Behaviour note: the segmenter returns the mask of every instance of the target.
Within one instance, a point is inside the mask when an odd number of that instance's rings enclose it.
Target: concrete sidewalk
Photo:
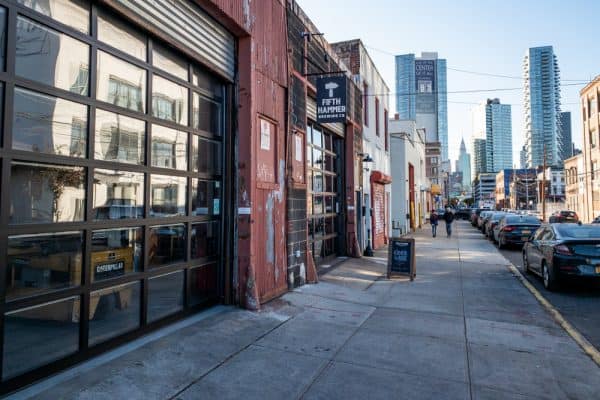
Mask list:
[[[600,397],[600,370],[553,320],[506,267],[506,260],[468,224],[457,221],[453,239],[431,238],[426,231],[417,232],[417,276],[415,281],[385,279],[386,252],[379,252],[372,259],[350,259],[323,276],[319,284],[304,286],[272,302],[257,313],[221,307],[134,343],[16,394],[19,398],[70,399],[239,399],[366,399],[591,399]]]

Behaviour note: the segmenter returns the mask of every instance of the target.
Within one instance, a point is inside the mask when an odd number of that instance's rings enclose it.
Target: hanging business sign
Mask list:
[[[346,119],[347,100],[346,91],[346,78],[344,74],[338,76],[318,77],[316,82],[317,96],[317,123],[344,123]]]
[[[434,60],[415,60],[415,74],[416,106],[416,112],[420,114],[431,114],[435,113],[436,107],[436,95],[433,93],[436,91],[435,78],[435,64]]]

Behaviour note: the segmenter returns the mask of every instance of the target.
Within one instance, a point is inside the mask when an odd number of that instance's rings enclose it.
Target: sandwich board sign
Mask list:
[[[416,275],[415,252],[415,242],[414,238],[400,238],[396,237],[394,238],[390,238],[388,256],[387,277],[390,278],[396,276],[408,276],[412,282]]]
[[[346,89],[346,75],[340,75],[334,76],[318,77],[316,81],[317,97],[317,123],[344,123],[346,119],[347,100]]]

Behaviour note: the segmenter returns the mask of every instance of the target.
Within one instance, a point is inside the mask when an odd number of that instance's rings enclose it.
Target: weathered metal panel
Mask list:
[[[235,72],[235,38],[228,31],[205,12],[188,1],[182,0],[158,0],[148,1],[126,0],[111,0],[110,2],[129,10],[141,18],[155,29],[163,32],[178,43],[192,50],[215,69],[231,80],[233,80]]]

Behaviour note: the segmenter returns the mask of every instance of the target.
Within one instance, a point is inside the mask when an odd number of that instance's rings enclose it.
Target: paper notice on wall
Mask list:
[[[295,135],[295,161],[300,162],[304,161],[303,160],[303,144],[302,137],[299,135]]]
[[[261,149],[264,150],[270,150],[271,134],[271,130],[270,123],[267,121],[261,119]]]

